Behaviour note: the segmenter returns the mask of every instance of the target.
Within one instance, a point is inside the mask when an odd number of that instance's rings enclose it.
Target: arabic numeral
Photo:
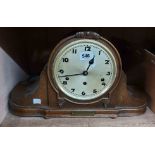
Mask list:
[[[95,90],[94,88],[93,93],[95,93],[96,95],[97,92],[96,88]]]
[[[99,55],[101,55],[101,51],[99,51]]]
[[[64,72],[64,70],[60,69],[59,71],[62,75]]]
[[[105,60],[105,64],[109,64],[110,60]]]
[[[82,95],[84,96],[86,94],[83,90]]]
[[[62,58],[63,62],[69,62],[69,58],[63,58],[63,60]]]
[[[85,48],[85,51],[91,51],[91,47],[87,45]]]
[[[71,89],[73,93],[75,90],[74,88]]]
[[[107,74],[108,76],[112,73],[108,72],[107,72],[106,76]]]
[[[78,53],[77,52],[77,49],[73,49],[72,52],[74,54]]]
[[[63,85],[67,85],[67,81],[63,81]]]

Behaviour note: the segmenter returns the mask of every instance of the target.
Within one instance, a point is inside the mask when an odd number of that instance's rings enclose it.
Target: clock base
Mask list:
[[[102,100],[94,104],[77,104],[66,101],[62,99],[60,100],[57,95],[55,91],[51,86],[48,80],[46,69],[46,66],[39,78],[34,78],[20,83],[15,87],[10,96],[9,104],[9,108],[12,113],[19,116],[38,116],[46,118],[55,117],[107,117],[114,118],[120,116],[133,116],[145,113],[146,107],[146,95],[142,93],[138,90],[136,88],[127,86],[126,81],[126,75],[122,72],[121,78],[119,83],[113,92],[109,96],[108,101],[104,100],[104,95]],[[62,102],[61,107],[59,102]]]
[[[58,110],[49,109],[48,107],[36,108],[29,107],[25,108],[26,107],[18,106],[17,104],[13,103],[10,101],[10,109],[13,114],[18,116],[29,117],[42,117],[46,118],[57,117],[105,117],[110,118],[123,117],[127,117],[134,116],[142,114],[146,111],[146,107],[145,103],[143,106],[132,108],[134,107],[122,108],[116,108],[98,109],[75,110],[68,109]]]

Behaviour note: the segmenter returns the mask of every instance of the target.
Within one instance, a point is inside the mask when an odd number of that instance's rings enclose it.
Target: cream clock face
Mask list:
[[[53,77],[55,81],[58,88],[65,94],[69,97],[78,100],[90,100],[98,98],[109,90],[113,84],[115,80],[117,71],[116,62],[114,56],[113,56],[111,51],[103,44],[97,41],[89,39],[79,39],[81,40],[74,41],[65,46],[60,50],[56,56],[52,68],[53,66]]]

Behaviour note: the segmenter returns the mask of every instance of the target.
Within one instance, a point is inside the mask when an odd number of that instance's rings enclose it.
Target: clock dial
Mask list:
[[[71,98],[78,100],[91,100],[99,97],[105,93],[110,89],[113,84],[115,80],[117,71],[116,62],[114,57],[111,51],[105,46],[101,43],[97,41],[89,39],[79,39],[81,40],[74,41],[68,44],[61,49],[56,56],[52,68],[53,66],[53,76],[58,88],[65,94]]]

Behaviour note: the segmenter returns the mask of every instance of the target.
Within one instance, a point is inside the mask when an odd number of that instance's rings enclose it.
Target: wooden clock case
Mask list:
[[[13,90],[10,95],[9,107],[12,113],[21,116],[41,116],[46,118],[51,117],[79,117],[77,116],[84,117],[108,117],[127,116],[131,116],[144,113],[146,109],[146,94],[142,92],[134,86],[127,85],[127,78],[121,67],[121,61],[119,57],[117,57],[117,65],[119,71],[114,84],[110,90],[105,94],[97,100],[91,102],[85,103],[81,102],[79,105],[79,103],[67,98],[60,90],[56,89],[50,74],[49,69],[50,65],[53,60],[53,54],[59,45],[65,42],[69,39],[74,38],[99,39],[104,39],[95,33],[91,32],[83,32],[75,34],[75,35],[64,40],[58,44],[51,54],[48,64],[44,68],[39,77],[32,78],[22,82],[17,85]],[[36,99],[41,102],[36,103],[33,101]]]

